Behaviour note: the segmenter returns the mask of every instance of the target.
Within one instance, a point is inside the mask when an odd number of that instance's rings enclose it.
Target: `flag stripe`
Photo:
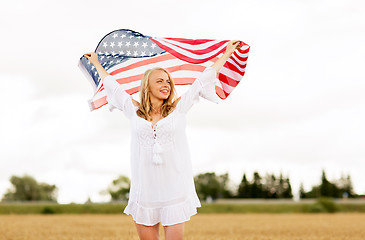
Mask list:
[[[142,78],[145,71],[155,67],[164,67],[171,75],[175,85],[191,85],[199,75],[206,67],[210,66],[222,56],[225,50],[229,40],[196,39],[174,38],[158,38],[145,36],[132,30],[122,29],[110,33],[103,38],[95,51],[99,56],[99,61],[109,74],[113,75],[121,85],[121,89],[125,91],[129,94],[133,94],[139,92]],[[245,73],[250,46],[244,43],[240,49],[236,49],[217,74],[217,79],[215,89],[217,96],[222,99],[226,99],[243,77]],[[94,97],[89,102],[91,109],[97,109],[106,104],[106,93],[101,79],[96,70],[85,57],[81,57],[80,62],[92,79],[95,89]],[[202,92],[201,96],[205,97],[209,100],[214,101],[212,96],[206,96]]]
[[[205,54],[197,55],[168,43],[163,44],[154,39],[151,40],[155,41],[157,45],[168,52],[172,54],[176,57],[184,61],[196,64],[202,63],[207,61],[216,56],[220,53],[224,51],[226,45],[222,45],[218,48],[213,51],[210,52]]]

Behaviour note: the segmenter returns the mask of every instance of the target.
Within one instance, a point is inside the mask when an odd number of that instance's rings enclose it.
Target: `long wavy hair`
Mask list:
[[[163,100],[163,103],[161,108],[162,116],[162,117],[166,117],[168,114],[174,110],[173,102],[174,102],[176,96],[176,92],[174,83],[172,78],[170,74],[166,69],[158,67],[156,67],[146,71],[143,76],[141,81],[140,94],[140,104],[139,108],[136,112],[138,116],[143,118],[147,120],[148,121],[152,121],[151,115],[152,109],[152,105],[150,100],[149,85],[149,78],[151,73],[156,70],[160,70],[165,72],[167,74],[170,81],[170,93],[168,98]]]

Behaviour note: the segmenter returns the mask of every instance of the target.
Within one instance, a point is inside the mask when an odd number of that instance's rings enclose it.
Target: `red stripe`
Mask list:
[[[234,65],[231,63],[227,61],[224,65],[224,67],[225,67],[231,70],[240,74],[241,76],[244,71],[242,71]]]
[[[195,78],[174,78],[173,80],[175,85],[190,85],[197,79]]]
[[[221,88],[217,86],[215,86],[216,94],[222,99],[226,99],[229,94],[228,94]]]
[[[218,74],[218,79],[222,82],[223,82],[228,85],[232,87],[236,87],[238,85],[239,81],[236,80],[225,75],[221,73]]]
[[[197,64],[203,63],[215,57],[220,54],[220,53],[225,51],[224,47],[221,51],[220,51],[215,54],[203,59],[197,59],[188,57],[168,47],[153,39],[150,39],[153,41],[161,48],[165,50],[176,57],[182,60],[190,63]]]
[[[135,68],[139,67],[153,63],[174,59],[174,56],[170,54],[165,54],[156,57],[145,59],[147,60],[142,60],[138,62],[131,64],[125,67],[120,68],[110,73],[111,75],[115,75],[121,72],[129,70]]]
[[[107,104],[106,97],[106,96],[103,97],[98,99],[91,102],[92,108],[93,109],[97,109]]]
[[[216,40],[208,39],[193,39],[177,38],[162,38],[165,39],[181,42],[182,43],[194,45],[201,44],[208,42],[214,41]]]
[[[204,71],[205,67],[200,65],[187,64],[183,64],[181,65],[175,66],[167,68],[166,69],[167,71],[171,73],[174,72],[181,70],[185,70],[196,71],[200,72]],[[131,77],[121,78],[117,79],[117,82],[121,84],[124,84],[137,81],[142,79],[143,75],[144,74],[138,74],[140,75],[129,76]]]
[[[185,48],[178,44],[170,43],[172,45],[180,49],[182,49],[189,52],[197,55],[201,55],[212,52],[213,51],[217,49],[226,43],[228,41],[220,41],[222,42],[218,42],[215,44],[203,49],[193,49]],[[165,46],[163,42],[162,43],[155,39],[154,38],[154,42],[158,42]]]

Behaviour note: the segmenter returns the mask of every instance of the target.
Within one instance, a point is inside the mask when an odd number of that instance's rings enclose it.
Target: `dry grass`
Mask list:
[[[191,221],[187,222],[185,226],[185,239],[189,240],[228,239],[232,240],[236,239],[259,240],[269,239],[276,240],[326,240],[347,240],[345,239],[357,240],[364,239],[365,233],[365,214],[347,214],[340,213],[336,214],[199,214],[192,217]],[[138,239],[134,224],[130,216],[122,215],[0,215],[0,240],[7,240],[107,240]],[[161,236],[163,236],[163,231],[161,226]]]

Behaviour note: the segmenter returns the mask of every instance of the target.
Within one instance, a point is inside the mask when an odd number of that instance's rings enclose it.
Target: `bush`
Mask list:
[[[326,198],[322,197],[323,198],[319,198],[316,203],[320,204],[325,210],[326,212],[333,213],[337,212],[339,209],[338,205],[330,198]]]
[[[47,206],[43,208],[41,212],[43,214],[54,214],[55,212],[56,211],[52,208]]]

